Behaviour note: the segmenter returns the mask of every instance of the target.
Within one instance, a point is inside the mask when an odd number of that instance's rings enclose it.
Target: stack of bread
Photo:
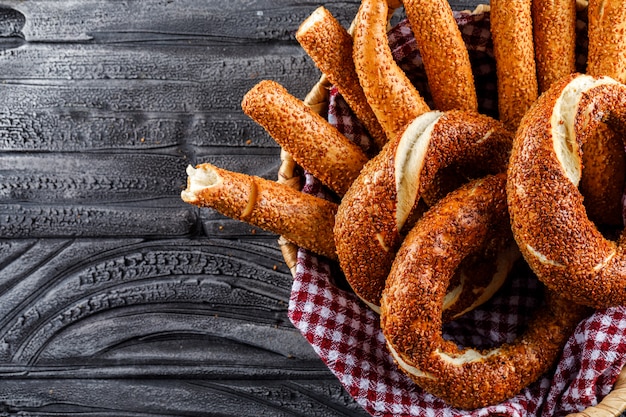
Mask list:
[[[389,351],[400,369],[425,391],[460,409],[473,409],[492,405],[513,397],[553,366],[577,324],[594,309],[626,305],[626,242],[607,238],[609,232],[622,227],[622,198],[625,174],[624,138],[626,122],[626,3],[591,1],[587,6],[568,1],[495,0],[480,10],[489,12],[497,79],[497,116],[482,115],[467,48],[448,2],[444,0],[363,0],[352,27],[346,29],[324,8],[317,9],[301,26],[295,37],[323,73],[323,81],[338,91],[367,133],[365,143],[355,143],[330,124],[328,120],[273,81],[262,81],[243,97],[242,110],[263,127],[295,162],[327,187],[331,198],[319,198],[282,183],[224,170],[206,163],[188,169],[188,188],[182,192],[182,200],[277,233],[296,246],[337,262],[354,293],[373,311],[380,315],[380,326]],[[484,304],[496,293],[521,258],[544,285],[546,301],[536,312],[525,330],[514,342],[490,349],[463,348],[442,336],[442,325]],[[404,8],[422,59],[430,95],[426,100],[394,59],[387,39],[390,17],[399,6]],[[589,43],[585,74],[576,72],[576,13],[582,6],[587,9]]]

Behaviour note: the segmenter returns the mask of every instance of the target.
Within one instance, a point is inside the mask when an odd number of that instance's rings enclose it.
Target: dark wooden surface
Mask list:
[[[0,415],[223,416],[365,416],[365,412],[346,393],[286,317],[291,277],[278,249],[276,236],[183,203],[178,196],[186,181],[185,166],[207,161],[228,169],[275,179],[279,163],[279,147],[240,110],[241,97],[262,78],[276,80],[301,99],[320,75],[293,38],[298,25],[322,3],[347,27],[357,11],[358,1],[243,0],[231,1],[176,0],[168,1],[39,0],[35,1],[4,1],[0,7]],[[455,9],[470,7],[474,2],[456,2]]]

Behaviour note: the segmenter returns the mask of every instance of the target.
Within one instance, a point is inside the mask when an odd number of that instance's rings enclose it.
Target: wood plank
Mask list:
[[[322,3],[347,27],[357,11],[360,1],[251,0],[226,2],[195,0],[160,1],[68,0],[7,0],[0,7],[0,300],[0,409],[8,414],[150,416],[167,415],[366,416],[287,318],[292,279],[276,243],[276,236],[206,209],[197,209],[179,200],[187,164],[210,162],[227,169],[275,180],[281,151],[267,134],[240,111],[242,96],[261,79],[275,79],[296,96],[303,99],[320,74],[293,38],[299,24]]]
[[[107,39],[113,35],[116,40],[128,33],[155,34],[162,37],[172,34],[183,35],[188,37],[211,36],[228,41],[270,40],[275,41],[291,40],[299,24],[319,5],[304,1],[277,2],[268,0],[240,2],[202,2],[195,0],[179,0],[171,3],[153,0],[123,2],[92,0],[71,3],[70,7],[64,2],[49,2],[45,0],[23,2],[12,0],[4,3],[26,16],[23,33],[28,41],[65,41],[82,42]],[[341,20],[346,22],[352,19],[358,7],[358,1],[328,2],[329,9]],[[132,22],[128,22],[128,16],[132,16]]]
[[[105,416],[227,416],[324,417],[332,416],[343,417],[363,417],[367,415],[332,380],[316,378],[296,380],[220,380],[190,379],[186,380],[122,379],[89,380],[53,379],[33,381],[16,378],[0,387],[0,397],[7,398],[3,395],[10,392],[10,398],[0,400],[0,405],[3,409],[15,414],[46,416],[58,415]]]
[[[206,415],[207,407],[231,415],[255,415],[260,409],[271,415],[364,415],[286,318],[286,301],[289,295],[291,279],[277,250],[259,245],[210,240],[68,240],[24,241],[0,241],[0,247],[7,247],[0,275],[6,278],[0,285],[0,374],[4,382],[0,386],[1,404],[15,412],[26,411],[44,415],[55,413],[110,413],[114,415],[169,414]],[[127,402],[122,392],[132,392]]]
[[[289,323],[285,315],[292,280],[283,266],[279,251],[250,244],[202,239],[193,241],[172,239],[157,241],[94,239],[35,241],[28,246],[14,248],[22,251],[22,256],[12,255],[12,259],[0,272],[11,270],[12,274],[0,285],[0,362],[35,365],[40,357],[62,357],[60,345],[81,356],[95,355],[116,346],[125,338],[138,338],[144,331],[148,334],[173,332],[177,331],[210,335],[215,334],[278,353],[284,357],[301,356],[312,358],[310,349]],[[68,341],[67,332],[79,335],[74,342],[85,340],[85,346],[70,348],[69,344],[53,342],[58,336]],[[142,316],[148,322],[138,328],[122,323]],[[98,326],[93,321],[106,323],[102,328],[115,329],[98,340]],[[275,336],[256,339],[259,332],[276,332]],[[50,345],[54,347],[55,354],[45,354]]]

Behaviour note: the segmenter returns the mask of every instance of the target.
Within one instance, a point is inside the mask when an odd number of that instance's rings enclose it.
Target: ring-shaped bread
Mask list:
[[[335,219],[334,235],[339,262],[347,280],[358,296],[377,311],[385,280],[403,236],[403,228],[418,205],[421,194],[432,185],[437,173],[446,167],[457,166],[461,171],[472,172],[474,178],[489,173],[505,172],[508,161],[512,137],[502,123],[487,116],[472,112],[455,110],[446,112],[430,111],[416,118],[407,128],[404,134],[389,142],[378,155],[367,163],[340,203]]]
[[[449,280],[464,258],[480,250],[496,236],[512,239],[507,210],[504,173],[474,181],[452,192],[429,210],[410,231],[398,252],[389,275],[381,302],[381,327],[391,353],[402,370],[422,388],[455,407],[470,409],[496,404],[515,395],[549,369],[558,357],[563,346],[586,309],[572,305],[556,293],[548,293],[546,303],[536,311],[525,332],[512,343],[485,350],[458,347],[454,341],[444,339],[442,332],[442,307]]]
[[[626,86],[610,78],[575,74],[556,83],[537,101],[525,116],[515,137],[508,174],[507,194],[514,236],[524,257],[541,281],[554,291],[562,294],[575,302],[597,308],[626,304],[626,244],[623,237],[617,242],[606,239],[587,216],[582,195],[579,190],[579,183],[582,173],[582,147],[593,134],[599,123],[604,122],[623,136],[626,122]]]

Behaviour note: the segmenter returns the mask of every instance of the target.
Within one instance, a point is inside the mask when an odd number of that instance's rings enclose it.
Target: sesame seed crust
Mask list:
[[[589,218],[597,224],[613,226],[623,226],[622,205],[622,198],[626,183],[626,155],[622,138],[606,124],[601,123],[585,143],[583,147],[582,161],[584,168],[581,180],[580,189],[583,196]]]
[[[216,167],[210,164],[200,164],[194,169],[189,169],[188,187],[181,195],[185,202],[201,207],[211,208],[231,218],[242,221],[280,235],[297,245],[332,259],[337,259],[332,232],[337,204],[296,190],[286,185],[258,177],[230,171]],[[211,184],[193,185],[195,175],[209,175],[214,178]]]
[[[407,125],[418,116],[430,110],[424,99],[394,60],[388,43],[387,30],[389,6],[386,0],[363,0],[356,17],[354,35],[353,61],[363,90],[368,101],[377,118],[390,140],[402,134]]]
[[[626,157],[622,140],[619,136],[605,125],[600,125],[592,137],[586,143],[583,155],[585,170],[581,187],[589,217],[600,224],[622,225],[622,196],[626,179]],[[608,76],[622,83],[626,83],[626,9],[622,2],[591,0],[588,6],[588,46],[587,74],[595,76]]]
[[[309,18],[302,23],[296,34],[296,39],[321,71],[338,90],[349,106],[354,111],[355,115],[363,124],[380,150],[387,141],[387,137],[370,106],[360,85],[352,57],[353,49],[353,38],[341,25],[328,10],[320,6]]]
[[[462,38],[458,25],[455,21],[451,7],[447,0],[404,0],[404,7],[423,61],[428,83],[436,108],[443,111],[457,109],[476,111],[478,107],[473,75],[467,48]]]
[[[395,158],[402,136],[388,143],[378,155],[367,163],[340,203],[335,221],[335,242],[341,267],[348,281],[357,295],[372,305],[379,305],[384,283],[396,252],[403,238],[403,231],[399,229],[396,219],[397,202],[399,198],[396,186]],[[481,167],[483,173],[505,172],[508,160],[512,137],[503,124],[487,116],[465,111],[454,110],[445,113],[437,120],[430,134],[429,144],[421,167],[411,167],[419,171],[417,183],[410,186],[418,191],[413,209],[418,205],[421,192],[429,187],[440,170],[448,166],[456,165],[476,173],[476,167]]]
[[[357,145],[353,143],[321,116],[310,109],[305,103],[288,93],[286,89],[275,81],[263,80],[246,93],[242,101],[242,110],[267,131],[283,149],[290,153],[294,160],[340,196],[345,193],[369,158]]]
[[[560,81],[542,95],[525,116],[515,137],[508,173],[507,195],[513,233],[524,257],[542,282],[552,290],[577,303],[598,308],[626,304],[626,245],[623,238],[618,243],[605,239],[587,216],[579,188],[566,175],[565,170],[555,153],[551,120],[556,101],[567,86],[583,75],[575,74]],[[601,121],[623,134],[626,123],[626,85],[613,83],[596,86],[583,93],[578,101],[574,125],[575,142],[579,156],[583,146]]]
[[[590,0],[588,7],[588,37],[589,41],[587,71],[590,75],[605,75],[613,78],[622,83],[626,83],[626,9],[622,1]]]
[[[538,87],[533,40],[531,5],[531,0],[492,0],[490,4],[491,8],[491,28],[496,66],[499,118],[514,132],[526,111],[537,98],[538,94]]]
[[[469,348],[459,348],[451,341],[444,340],[442,334],[442,305],[448,283],[463,259],[482,250],[493,237],[506,236],[511,240],[505,190],[506,176],[501,174],[487,177],[470,183],[451,193],[430,209],[409,233],[401,246],[393,263],[381,300],[381,326],[385,337],[393,352],[401,359],[398,363],[401,369],[421,387],[455,407],[473,409],[495,404],[513,396],[535,380],[553,364],[574,327],[583,316],[585,309],[571,306],[555,294],[549,294],[550,300],[535,315],[526,332],[512,343],[490,350],[479,351]]]
[[[533,1],[531,5],[534,41],[538,81],[541,92],[545,91],[556,81],[575,72],[576,2],[569,0],[553,0],[551,1]]]

